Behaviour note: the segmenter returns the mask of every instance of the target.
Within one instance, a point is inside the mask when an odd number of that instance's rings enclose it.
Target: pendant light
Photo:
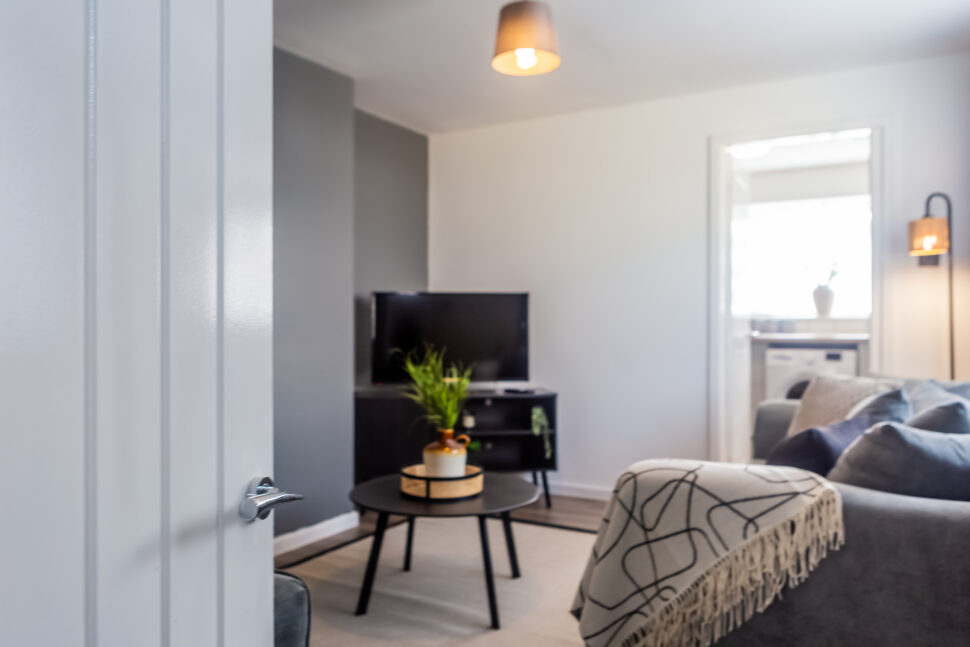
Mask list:
[[[501,9],[493,59],[491,65],[493,69],[503,74],[517,76],[528,76],[548,73],[559,67],[561,60],[558,54],[557,40],[552,21],[551,11],[547,3],[528,0],[508,3]]]

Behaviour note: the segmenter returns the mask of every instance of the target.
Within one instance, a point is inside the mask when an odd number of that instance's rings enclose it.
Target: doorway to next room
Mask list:
[[[870,371],[875,276],[873,258],[874,200],[873,189],[874,131],[870,128],[854,128],[721,143],[715,151],[718,171],[714,230],[719,236],[723,271],[715,283],[721,313],[712,330],[716,355],[722,360],[715,384],[722,404],[714,426],[720,431],[719,446],[723,458],[741,461],[750,460],[750,433],[755,409],[762,400],[797,397],[814,374],[862,375]]]

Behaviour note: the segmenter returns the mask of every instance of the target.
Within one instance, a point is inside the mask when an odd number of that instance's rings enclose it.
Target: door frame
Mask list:
[[[731,279],[730,248],[731,196],[728,155],[727,148],[734,144],[756,140],[867,128],[871,130],[870,185],[872,208],[872,313],[870,318],[869,371],[878,374],[884,367],[885,336],[884,319],[887,218],[885,193],[886,157],[886,134],[894,120],[887,118],[875,118],[824,122],[812,125],[769,129],[710,136],[708,142],[708,264],[707,415],[708,419],[707,454],[709,460],[730,461],[731,434],[727,402],[729,374],[727,357],[730,328]],[[752,430],[744,430],[749,436]]]

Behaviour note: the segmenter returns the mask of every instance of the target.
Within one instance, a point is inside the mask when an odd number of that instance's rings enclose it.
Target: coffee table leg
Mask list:
[[[511,522],[510,513],[506,511],[501,514],[507,548],[508,555],[512,573],[512,578],[520,578],[520,571],[515,546]]]
[[[388,518],[388,514],[384,512],[380,512],[378,516],[376,530],[373,538],[371,550],[355,614],[362,615],[366,613],[375,577],[384,534],[387,526]]]
[[[409,516],[407,522],[407,530],[406,545],[403,569],[405,571],[411,571],[411,563],[413,539],[415,519],[413,516]]]
[[[483,557],[483,561],[491,621],[491,627],[494,629],[500,629],[492,566],[487,529],[487,516],[479,516],[478,519]]]

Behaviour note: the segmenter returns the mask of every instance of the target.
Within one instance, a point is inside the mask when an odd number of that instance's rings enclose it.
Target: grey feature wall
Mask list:
[[[274,51],[274,329],[274,476],[282,488],[304,494],[305,500],[276,510],[276,535],[311,525],[353,509],[347,497],[353,481],[353,387],[369,381],[369,294],[376,290],[421,290],[427,288],[428,137],[353,109],[353,80],[279,49]]]
[[[355,206],[354,235],[354,298],[356,382],[362,385],[370,382],[370,293],[374,291],[407,290],[426,290],[428,285],[428,138],[424,135],[401,127],[364,112],[356,111],[354,122],[355,162],[354,186]]]
[[[276,534],[288,532],[352,510],[347,495],[352,485],[353,390],[354,191],[353,80],[280,50],[274,51],[274,376],[275,480],[284,489],[304,494],[307,500],[280,507],[276,513]]]

